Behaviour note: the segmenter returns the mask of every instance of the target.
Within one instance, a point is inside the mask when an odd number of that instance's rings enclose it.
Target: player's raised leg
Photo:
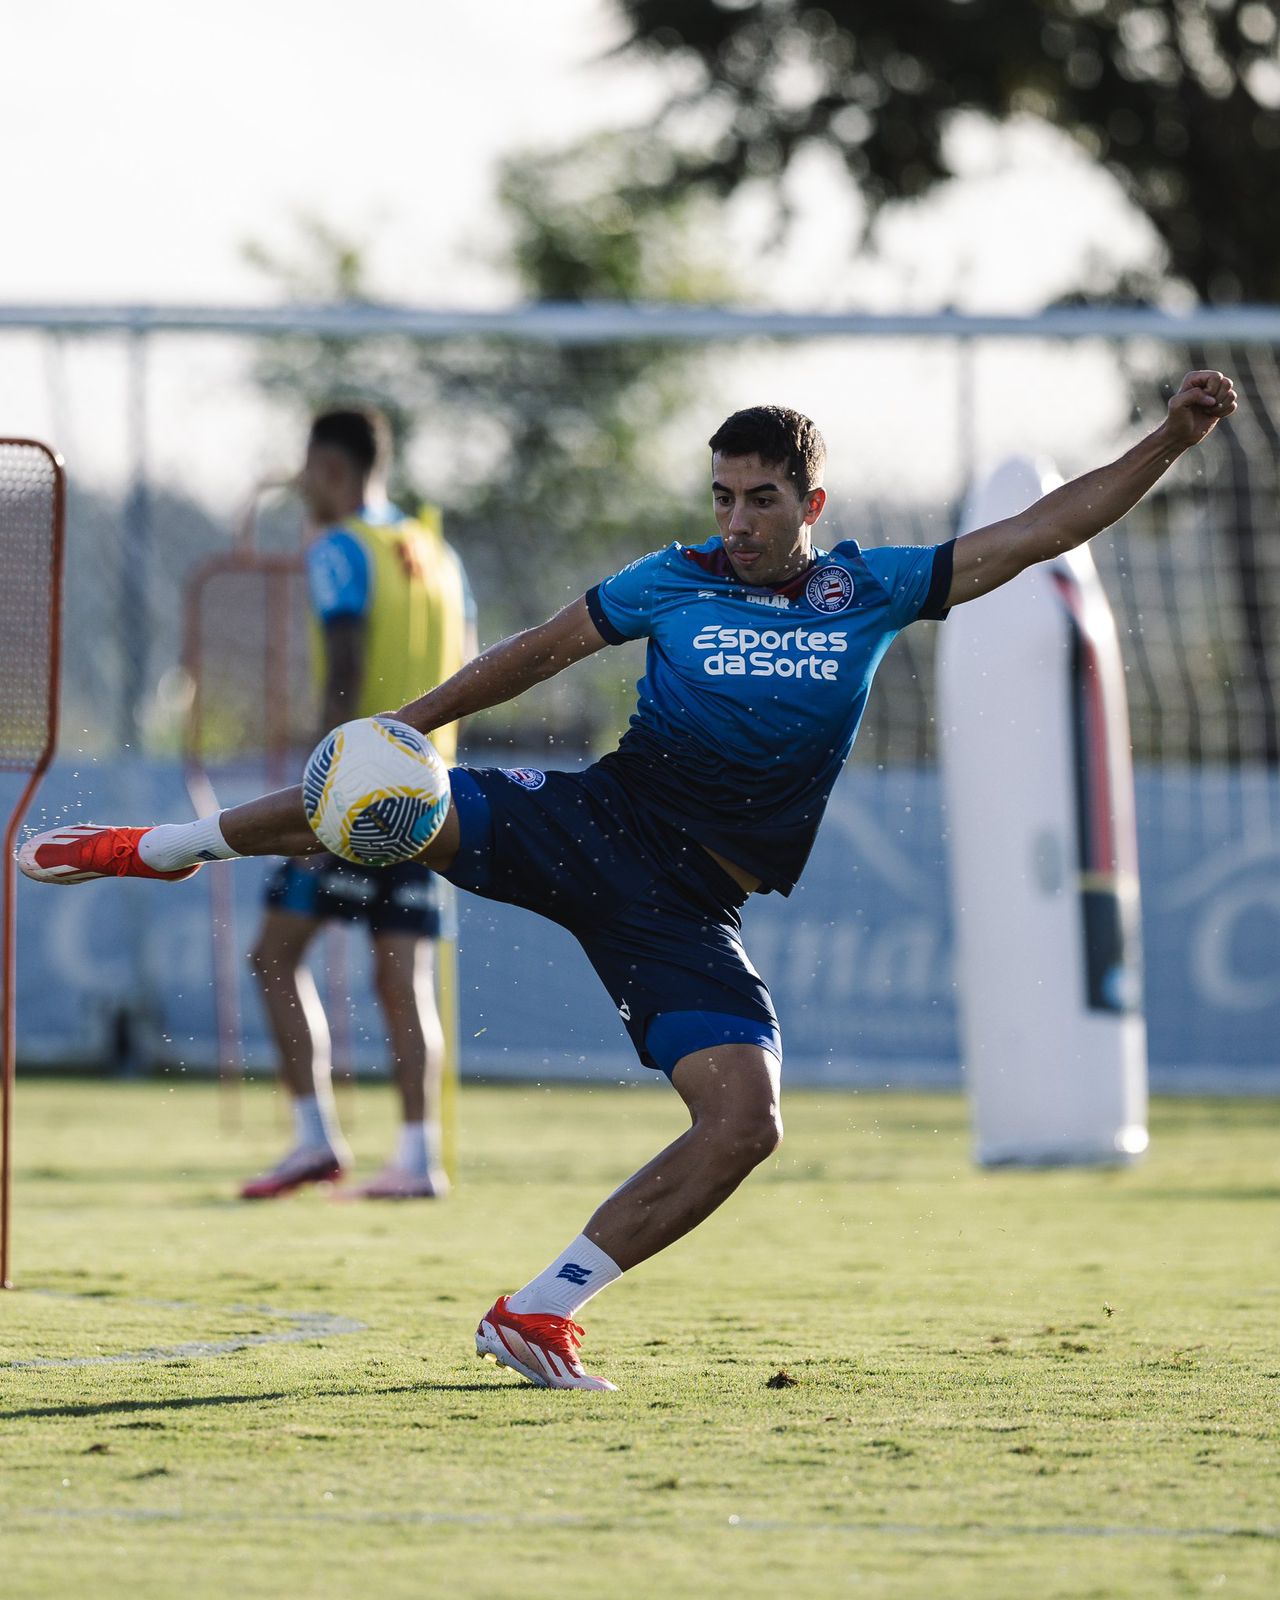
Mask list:
[[[70,885],[105,877],[137,877],[175,881],[189,877],[206,862],[249,856],[309,854],[322,848],[307,823],[300,785],[270,793],[195,822],[155,825],[150,827],[76,824],[36,834],[22,843],[17,858],[22,873],[35,880]],[[456,820],[451,811],[421,859],[437,870],[445,869],[455,856],[459,837]]]
[[[501,1297],[480,1322],[476,1336],[477,1353],[491,1357],[542,1387],[610,1389],[613,1385],[584,1371],[577,1354],[583,1331],[574,1319],[581,1306],[625,1272],[677,1241],[717,1209],[758,1165],[778,1148],[782,1135],[779,1101],[780,1062],[759,1046],[741,1044],[697,1051],[677,1062],[671,1080],[690,1110],[691,1127],[616,1190],[594,1213],[579,1236],[550,1265],[515,1294]]]

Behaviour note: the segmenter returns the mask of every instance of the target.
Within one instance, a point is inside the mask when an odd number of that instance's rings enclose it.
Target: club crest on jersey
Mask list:
[[[514,783],[528,790],[538,790],[546,784],[546,774],[542,770],[521,767],[509,769],[499,769],[503,776]]]
[[[821,568],[808,579],[805,589],[806,600],[815,610],[830,614],[844,610],[852,601],[854,594],[854,585],[852,577],[844,568],[834,565],[828,565]]]

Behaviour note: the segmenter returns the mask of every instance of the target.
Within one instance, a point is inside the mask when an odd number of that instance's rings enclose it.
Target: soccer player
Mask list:
[[[467,890],[534,909],[572,930],[613,998],[642,1062],[666,1073],[687,1106],[691,1127],[603,1201],[566,1250],[513,1295],[500,1297],[479,1322],[476,1347],[541,1386],[611,1389],[580,1365],[578,1311],[598,1291],[699,1225],[778,1146],[781,1041],[771,999],[742,946],[738,910],[751,892],[790,892],[802,869],[835,779],[852,745],[876,664],[898,630],[990,592],[1030,566],[1081,544],[1123,516],[1180,456],[1236,408],[1233,386],[1222,373],[1201,370],[1186,376],[1160,426],[1113,463],[1058,488],[1018,515],[934,548],[814,548],[813,529],[825,508],[823,440],[808,418],[772,405],[734,413],[711,438],[712,492],[718,534],[697,546],[674,545],[637,560],[541,625],[497,644],[398,714],[424,732],[513,697],[604,646],[643,637],[649,641],[636,711],[618,749],[581,773],[453,769],[452,808],[423,859]],[[61,829],[26,841],[18,859],[28,875],[64,883],[110,874],[177,877],[205,858],[304,850],[309,836],[298,788],[263,797],[200,823],[144,828]]]
[[[371,871],[326,853],[290,858],[267,885],[265,917],[250,958],[279,1055],[281,1076],[293,1102],[295,1141],[279,1163],[241,1188],[244,1199],[267,1199],[343,1175],[351,1163],[332,1096],[328,1027],[305,954],[318,932],[330,919],[363,920],[371,935],[375,988],[384,1017],[403,1117],[397,1148],[386,1168],[354,1193],[370,1199],[431,1198],[448,1191],[440,1150],[440,1100],[444,1046],[433,983],[434,945],[442,930],[441,890],[432,869],[417,861]],[[371,409],[332,410],[314,418],[298,487],[310,521],[319,532],[306,550],[310,595],[322,641],[317,657],[323,666],[321,733],[344,721],[392,706],[445,679],[473,654],[474,614],[461,562],[441,536],[438,515],[427,508],[416,519],[403,516],[385,496],[392,438],[385,417]],[[456,753],[456,726],[437,729],[434,740],[447,761]]]

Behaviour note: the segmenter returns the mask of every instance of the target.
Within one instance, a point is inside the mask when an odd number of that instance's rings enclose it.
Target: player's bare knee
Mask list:
[[[771,1156],[779,1147],[784,1132],[777,1099],[746,1096],[742,1100],[730,1102],[697,1118],[697,1127],[718,1162],[737,1176],[743,1176]]]
[[[248,952],[246,962],[260,988],[264,990],[288,989],[296,983],[295,977],[302,958],[299,952],[291,948],[282,948],[268,937],[258,941]]]
[[[737,1147],[742,1160],[751,1167],[758,1165],[776,1152],[782,1142],[783,1127],[779,1108],[775,1102],[753,1114],[739,1130]]]
[[[419,975],[414,952],[396,948],[389,948],[380,941],[375,939],[372,982],[375,993],[383,1007],[417,1007]]]

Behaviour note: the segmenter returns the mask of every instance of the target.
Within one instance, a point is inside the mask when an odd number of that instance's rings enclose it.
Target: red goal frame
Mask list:
[[[12,1122],[16,1069],[16,877],[14,855],[17,836],[27,810],[56,750],[58,731],[66,491],[64,465],[60,456],[43,442],[24,438],[0,438],[0,447],[33,450],[44,457],[53,473],[49,549],[49,605],[46,647],[47,688],[44,742],[32,760],[0,758],[0,770],[27,773],[27,780],[9,815],[4,840],[0,968],[2,975],[0,1022],[3,1032],[3,1065],[0,1093],[0,1289],[13,1287],[10,1271]],[[5,534],[0,524],[0,540]]]
[[[215,813],[221,805],[205,754],[205,718],[210,659],[216,658],[219,630],[209,628],[206,600],[211,588],[227,577],[255,580],[261,585],[263,613],[277,622],[263,633],[256,677],[261,685],[261,740],[255,740],[251,755],[261,765],[261,779],[269,789],[285,785],[306,753],[291,742],[287,665],[293,643],[291,632],[297,619],[288,602],[293,586],[306,583],[303,553],[265,554],[242,542],[232,549],[209,558],[189,575],[185,590],[182,657],[191,695],[183,732],[183,778],[196,815]],[[218,1067],[223,1123],[228,1126],[239,1125],[235,1094],[242,1075],[239,952],[231,881],[226,871],[209,871],[210,925]]]

